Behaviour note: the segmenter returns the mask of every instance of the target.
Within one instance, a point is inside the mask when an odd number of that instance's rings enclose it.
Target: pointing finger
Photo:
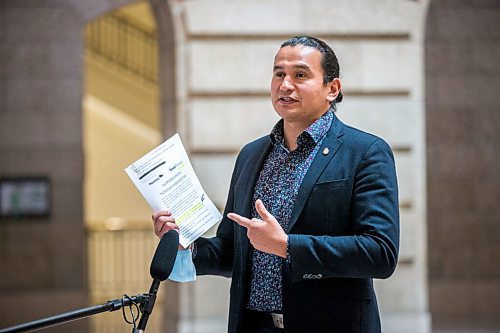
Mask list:
[[[230,219],[239,224],[239,225],[244,227],[247,228],[250,226],[251,222],[249,219],[239,215],[235,213],[228,213],[227,216]]]

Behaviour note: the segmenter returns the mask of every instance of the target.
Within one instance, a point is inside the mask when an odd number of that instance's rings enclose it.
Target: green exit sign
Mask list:
[[[0,178],[0,218],[45,218],[50,216],[51,202],[51,191],[50,182],[47,177],[8,177],[4,178]]]

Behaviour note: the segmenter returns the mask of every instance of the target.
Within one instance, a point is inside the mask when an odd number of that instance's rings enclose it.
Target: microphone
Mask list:
[[[144,306],[142,310],[142,315],[139,323],[137,329],[134,329],[134,333],[140,333],[144,332],[146,325],[155,303],[157,293],[159,288],[160,282],[168,278],[174,266],[179,244],[179,233],[174,230],[170,230],[162,237],[158,245],[152,260],[150,268],[150,274],[153,279],[153,281],[149,291],[149,301]]]
[[[178,250],[179,242],[179,234],[176,230],[171,230],[163,235],[153,257],[152,262],[150,268],[150,274],[153,279],[157,279],[163,281],[167,279],[171,272],[174,266],[175,261]]]

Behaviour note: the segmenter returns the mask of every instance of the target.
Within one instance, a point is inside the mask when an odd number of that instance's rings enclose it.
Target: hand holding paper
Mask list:
[[[152,220],[154,224],[154,230],[156,235],[160,238],[162,238],[164,234],[171,230],[175,230],[179,231],[179,228],[174,219],[171,212],[167,211],[158,211],[153,213]],[[179,246],[185,249],[180,244]]]
[[[180,233],[180,244],[185,248],[223,218],[221,214],[204,191],[194,171],[178,134],[176,134],[125,169],[125,170],[137,188],[154,211],[167,211],[171,213],[172,220],[168,220],[167,216],[160,217],[167,223],[176,223]],[[155,233],[159,235],[175,227],[167,224],[165,230],[158,223],[158,230],[155,222]]]

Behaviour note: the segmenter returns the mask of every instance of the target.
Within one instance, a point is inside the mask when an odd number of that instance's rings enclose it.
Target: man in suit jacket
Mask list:
[[[328,45],[314,37],[302,36],[293,38],[283,43],[274,60],[271,94],[274,109],[281,117],[271,134],[246,145],[239,154],[233,173],[224,217],[214,238],[198,238],[193,249],[193,256],[197,274],[211,274],[231,276],[229,333],[302,332],[331,332],[348,333],[381,331],[377,303],[371,278],[388,278],[395,269],[398,257],[399,221],[396,174],[391,149],[382,139],[345,125],[334,114],[335,106],[342,98],[338,61]],[[160,236],[176,227],[174,218],[167,212],[156,212],[153,216],[156,234]]]

